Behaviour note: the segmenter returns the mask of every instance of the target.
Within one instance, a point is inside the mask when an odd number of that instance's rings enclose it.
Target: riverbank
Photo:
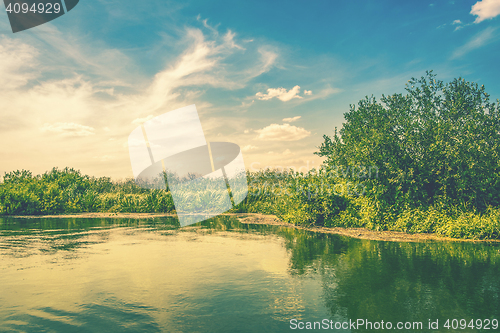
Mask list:
[[[375,230],[393,230],[403,233],[395,235],[392,239],[406,239],[403,235],[423,235],[441,239],[485,239],[500,240],[500,206],[496,203],[482,210],[470,204],[453,202],[429,204],[403,203],[400,195],[377,183],[362,183],[367,186],[365,195],[336,191],[340,188],[352,187],[354,183],[330,174],[327,169],[303,174],[290,171],[267,170],[247,173],[248,196],[230,211],[234,213],[274,215],[287,225],[300,225],[308,228],[314,226],[323,232],[334,230],[354,230],[348,236],[361,237],[366,234],[365,229],[370,231],[370,238],[380,237]],[[64,214],[77,217],[76,212],[94,212],[87,216],[129,217],[165,216],[176,213],[172,194],[165,190],[151,190],[138,186],[132,178],[116,183],[105,177],[97,178],[84,175],[73,169],[54,169],[41,175],[33,176],[28,170],[16,171],[6,174],[0,186],[0,216],[57,216]]]
[[[353,228],[331,227],[311,226],[307,227],[288,223],[282,221],[275,216],[271,215],[255,214],[234,214],[237,215],[252,215],[247,217],[239,217],[241,223],[273,225],[289,227],[323,233],[336,234],[354,238],[381,241],[410,242],[420,242],[432,240],[463,242],[481,242],[500,243],[500,240],[486,240],[462,239],[445,237],[432,233],[417,233],[413,234],[395,231],[376,231],[363,228]]]
[[[276,215],[270,215],[254,213],[227,213],[221,215],[228,216],[235,216],[244,224],[257,224],[279,226],[305,230],[322,233],[335,234],[360,239],[383,241],[406,242],[420,242],[437,240],[441,241],[495,243],[500,243],[500,240],[494,240],[488,239],[484,240],[464,239],[445,237],[431,233],[416,233],[412,234],[403,232],[393,231],[378,231],[361,228],[328,227],[316,226],[306,226],[296,225],[282,221]],[[78,214],[56,215],[20,216],[4,216],[8,217],[29,219],[52,218],[120,218],[143,219],[162,217],[175,217],[177,214],[167,213],[76,213]]]

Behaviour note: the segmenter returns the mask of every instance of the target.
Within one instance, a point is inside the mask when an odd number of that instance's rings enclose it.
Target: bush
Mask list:
[[[25,215],[62,214],[84,212],[138,212],[165,213],[174,211],[173,201],[169,192],[162,190],[152,190],[144,189],[136,185],[134,181],[129,179],[121,182],[113,182],[107,177],[96,178],[83,175],[78,171],[68,168],[61,170],[55,168],[41,175],[34,176],[28,171],[24,170],[11,172],[5,174],[3,183],[0,184],[0,215]]]
[[[420,79],[411,79],[406,86],[407,95],[395,94],[391,96],[382,96],[381,103],[372,97],[360,101],[357,108],[353,104],[345,117],[346,121],[340,131],[336,129],[333,137],[324,136],[324,141],[316,154],[326,158],[326,164],[331,168],[341,166],[348,168],[370,167],[379,170],[379,178],[363,180],[378,189],[371,194],[381,207],[393,207],[398,215],[407,207],[417,208],[422,206],[439,205],[449,206],[466,203],[482,212],[487,206],[500,206],[500,102],[491,103],[484,87],[460,78],[446,84],[436,79],[432,71]],[[350,180],[359,180],[359,176],[349,172],[343,177]]]

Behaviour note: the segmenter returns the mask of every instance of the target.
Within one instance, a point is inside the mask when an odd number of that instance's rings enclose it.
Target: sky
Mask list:
[[[402,93],[409,78],[423,76],[427,70],[433,70],[438,79],[449,82],[458,76],[485,86],[493,101],[500,97],[500,0],[464,1],[322,1],[184,1],[82,0],[72,11],[46,24],[13,34],[5,11],[0,15],[0,174],[24,168],[38,175],[54,168],[71,167],[91,176],[107,176],[117,180],[133,176],[127,143],[128,135],[143,121],[195,103],[207,141],[224,141],[239,144],[247,169],[288,168],[304,171],[320,166],[322,159],[314,154],[323,141],[323,135],[333,135],[335,127],[341,128],[350,104],[355,104],[366,96]]]

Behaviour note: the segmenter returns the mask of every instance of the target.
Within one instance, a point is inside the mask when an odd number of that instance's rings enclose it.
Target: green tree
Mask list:
[[[500,102],[492,103],[483,86],[458,78],[446,84],[436,78],[431,70],[419,79],[412,78],[406,85],[407,94],[382,95],[380,103],[372,96],[361,100],[357,106],[351,105],[345,116],[346,121],[339,132],[336,128],[333,137],[324,136],[324,141],[316,154],[326,158],[325,164],[331,169],[340,166],[345,170],[362,167],[378,169],[378,177],[365,180],[369,194],[380,207],[391,207],[399,212],[406,207],[413,207],[433,205],[447,207],[458,205],[483,210],[488,206],[500,206]],[[361,177],[359,172],[346,172],[339,175],[349,179]]]

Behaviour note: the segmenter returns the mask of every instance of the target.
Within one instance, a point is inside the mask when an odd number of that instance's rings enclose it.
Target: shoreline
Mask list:
[[[408,242],[443,241],[463,242],[486,243],[500,243],[500,240],[488,239],[481,240],[477,239],[467,239],[444,237],[437,234],[421,233],[413,234],[396,231],[378,231],[361,228],[352,228],[334,227],[312,226],[307,227],[288,223],[282,221],[276,216],[257,213],[225,213],[218,216],[236,216],[242,224],[255,224],[281,226],[323,233],[334,234],[360,239],[383,241]],[[52,218],[127,218],[138,219],[162,217],[176,217],[177,215],[173,213],[75,213],[77,214],[57,215],[19,216],[0,216],[0,217],[29,219]]]
[[[462,242],[485,243],[500,243],[500,240],[494,239],[467,239],[446,237],[433,233],[419,233],[413,234],[397,231],[377,231],[364,228],[325,227],[321,226],[312,226],[308,227],[287,223],[282,221],[274,215],[255,214],[248,217],[239,218],[240,222],[246,224],[258,224],[282,226],[305,230],[322,233],[335,234],[360,239],[380,241],[409,242],[442,241]]]

